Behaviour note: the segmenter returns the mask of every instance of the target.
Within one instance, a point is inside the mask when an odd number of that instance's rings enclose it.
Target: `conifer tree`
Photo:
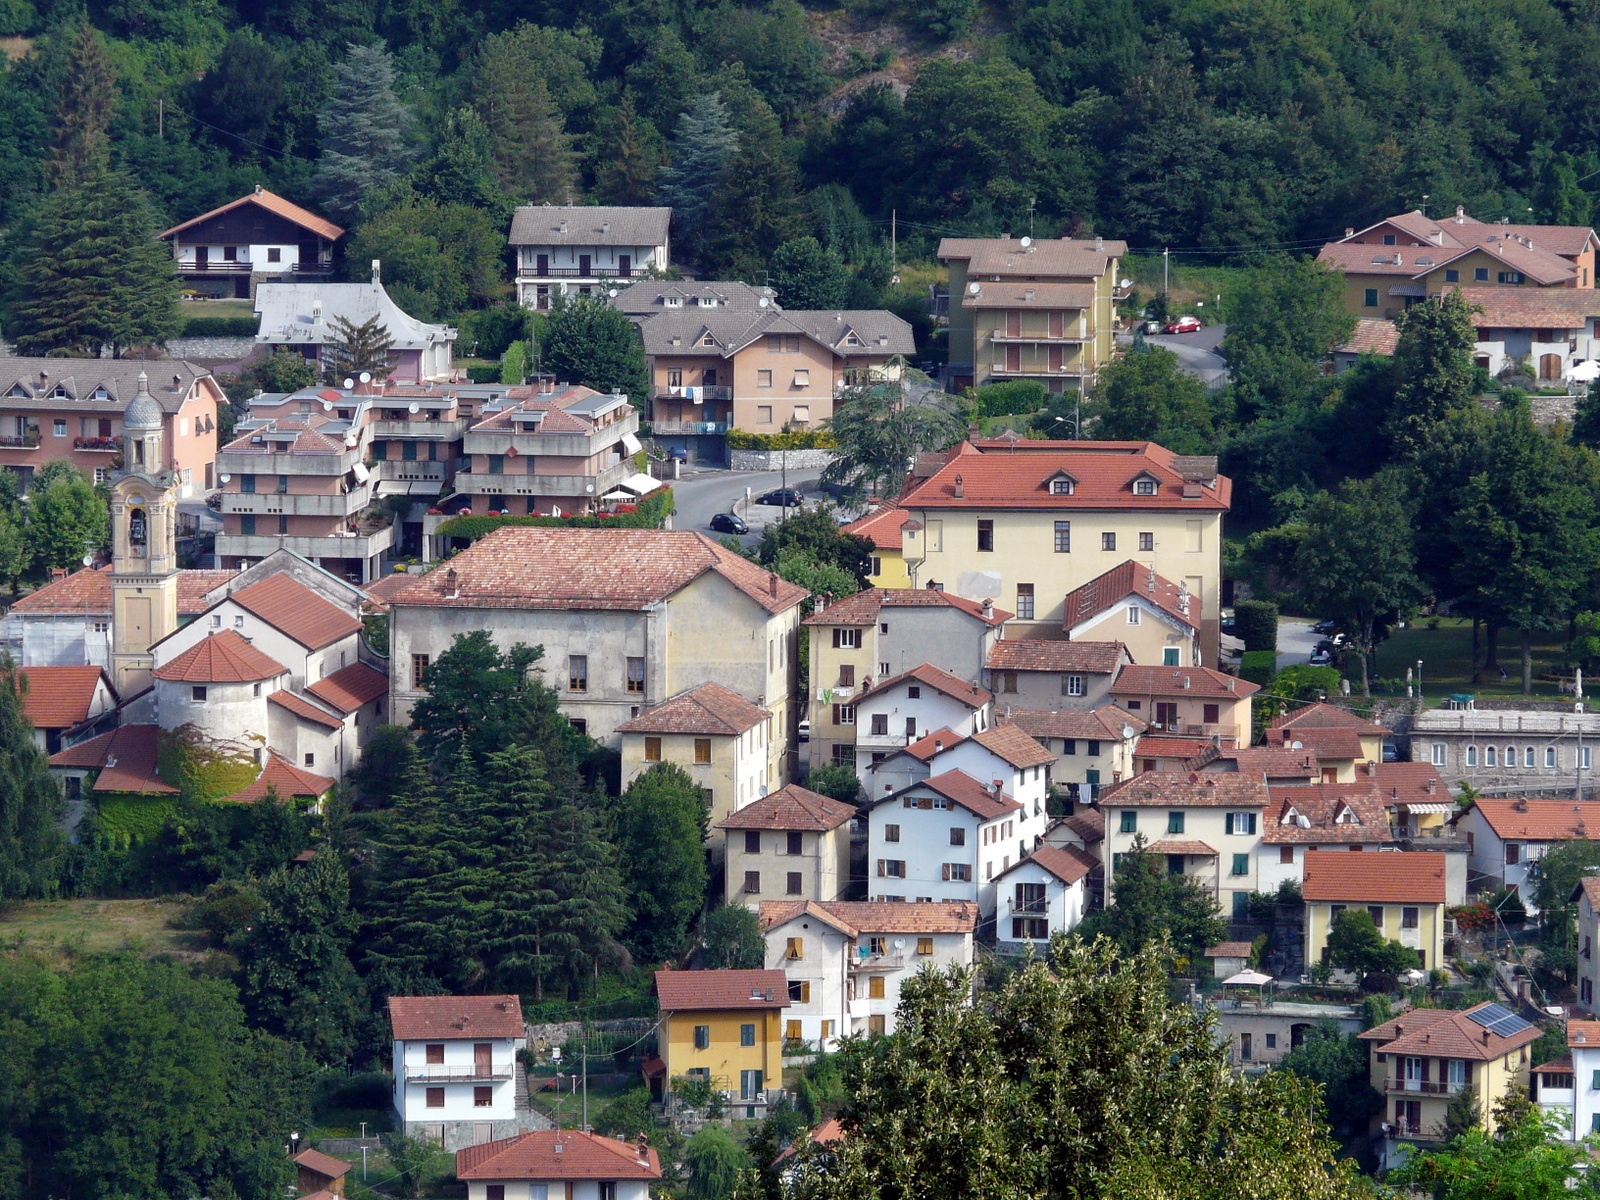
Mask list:
[[[381,45],[351,45],[337,70],[330,96],[318,118],[323,148],[315,183],[329,210],[347,221],[358,213],[363,199],[402,175],[413,156],[409,138],[413,123],[411,110],[395,94],[396,74],[391,54]]]
[[[711,213],[714,197],[738,151],[738,138],[732,126],[727,109],[719,93],[711,92],[697,98],[680,118],[670,145],[670,163],[659,174],[656,203],[672,208],[677,237],[692,252]]]
[[[635,778],[614,806],[614,821],[618,850],[630,866],[627,882],[631,919],[627,933],[628,944],[639,959],[656,963],[680,952],[703,903],[707,877],[704,849],[707,821],[706,805],[696,784],[679,765],[661,762]]]
[[[104,167],[109,160],[108,132],[115,104],[116,75],[103,38],[86,18],[78,26],[69,60],[60,82],[54,118],[51,124],[51,155],[47,163],[47,176],[57,184]]]
[[[714,277],[756,279],[772,249],[804,234],[806,223],[799,204],[797,172],[772,109],[748,81],[736,73],[726,80],[721,94],[738,142],[711,196],[691,246],[703,268]]]
[[[639,112],[632,90],[625,92],[621,104],[615,109],[606,137],[600,140],[599,166],[596,177],[596,192],[605,203],[626,206],[641,206],[650,204],[665,153],[663,139],[653,123]]]
[[[525,26],[483,39],[473,74],[474,105],[487,126],[493,171],[501,189],[521,204],[572,204],[578,175],[571,141],[542,74],[532,69],[530,41],[541,32],[531,26]]]
[[[63,804],[59,786],[48,771],[44,754],[35,747],[33,727],[23,710],[19,692],[24,683],[8,659],[0,659],[0,902],[47,895],[53,891],[61,871],[66,845],[60,826]]]
[[[376,379],[382,379],[389,373],[388,354],[393,345],[392,336],[376,314],[357,325],[342,315],[334,318],[330,325],[332,336],[323,346],[324,375],[329,382],[338,383],[348,377],[353,378],[366,371]]]

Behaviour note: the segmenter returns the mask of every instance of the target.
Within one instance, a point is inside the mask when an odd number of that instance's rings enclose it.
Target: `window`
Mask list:
[[[810,371],[807,369],[798,369],[794,371],[792,387],[801,388],[809,387],[809,381]]]
[[[878,860],[878,876],[892,878],[905,878],[905,864],[904,860]]]
[[[1019,583],[1017,587],[1017,595],[1016,599],[1017,617],[1022,620],[1032,620],[1034,616],[1034,585],[1030,583],[1025,584]]]
[[[773,387],[773,373],[771,369],[757,369],[757,387],[768,388]]]
[[[1419,925],[1419,907],[1407,906],[1402,908],[1402,929],[1417,929]]]
[[[1153,552],[1154,546],[1154,536],[1152,532],[1140,532],[1138,535],[1138,549],[1142,552]]]
[[[869,998],[878,999],[886,998],[885,978],[881,975],[872,975],[869,980]]]
[[[256,482],[254,474],[242,474],[240,477],[240,493],[252,494],[256,492]]]
[[[694,743],[694,762],[698,765],[706,765],[712,763],[712,746],[710,738],[695,738]]]
[[[1232,893],[1232,920],[1236,923],[1243,923],[1249,920],[1249,892],[1237,891]]]
[[[793,412],[793,420],[797,423],[809,423],[810,419],[810,405],[796,405]]]
[[[1374,288],[1368,288],[1364,290],[1364,296],[1363,303],[1365,307],[1374,308],[1378,307],[1378,289]]]
[[[1489,275],[1488,268],[1479,267],[1474,269],[1474,280],[1480,282],[1487,282]]]
[[[287,534],[289,531],[288,519],[287,515],[280,515],[278,518],[278,530],[279,534]]]
[[[1088,739],[1086,742],[1086,754],[1091,757],[1096,757],[1100,755],[1101,751],[1101,742],[1097,739]],[[1091,782],[1098,782],[1098,773],[1096,772],[1091,775]]]
[[[499,475],[504,473],[504,455],[492,454],[487,456],[487,473]]]
[[[1231,835],[1255,835],[1257,826],[1257,814],[1250,812],[1231,812],[1225,815],[1226,832]]]
[[[756,1045],[755,1032],[756,1026],[752,1023],[745,1023],[740,1025],[740,1045],[744,1047],[750,1047]]]
[[[1137,810],[1120,810],[1120,826],[1119,831],[1123,833],[1137,833]]]
[[[1014,671],[997,672],[996,681],[998,685],[998,690],[1002,693],[1016,693],[1018,689],[1018,673]]]
[[[644,761],[653,763],[662,761],[662,739],[658,736],[647,736],[644,740]]]
[[[267,250],[267,262],[277,263],[281,261],[281,248],[277,247],[269,247]]]
[[[1524,282],[1523,274],[1519,272],[1508,271],[1498,273],[1497,282],[1503,284],[1517,285]]]
[[[884,826],[884,834],[886,842],[897,843],[901,840],[901,828],[899,824],[888,824]]]
[[[1071,479],[1063,478],[1052,479],[1050,488],[1051,494],[1058,495],[1072,495],[1074,490],[1074,483]]]
[[[425,1091],[425,1104],[427,1108],[445,1108],[445,1087],[428,1087]]]
[[[1178,647],[1162,647],[1162,666],[1180,666],[1180,651]]]
[[[797,857],[803,853],[803,833],[798,831],[789,831],[786,835],[786,854]]]
[[[1514,865],[1520,862],[1520,844],[1513,842],[1507,842],[1505,845],[1505,861],[1506,865]]]
[[[1249,855],[1245,853],[1235,853],[1232,858],[1231,875],[1237,877],[1247,876],[1249,872]]]
[[[254,536],[256,532],[256,522],[254,514],[245,514],[240,516],[240,536]]]
[[[1430,761],[1433,766],[1441,766],[1445,765],[1445,745],[1441,743],[1432,743],[1430,747]]]
[[[963,863],[947,863],[942,865],[941,878],[947,881],[971,882],[971,865]]]
[[[1168,813],[1167,833],[1172,834],[1182,834],[1185,830],[1185,813],[1180,811]]]
[[[1445,271],[1445,282],[1459,282],[1459,269],[1447,268]]]
[[[1468,767],[1474,767],[1478,765],[1478,759],[1477,746],[1469,744],[1466,748],[1465,760]]]
[[[483,1108],[493,1106],[493,1086],[475,1086],[473,1094],[474,1107]]]
[[[1295,860],[1295,854],[1293,845],[1285,845],[1280,847],[1280,864],[1285,865],[1292,865]]]
[[[837,703],[833,705],[833,720],[835,725],[842,726],[853,726],[856,722],[855,706],[847,704]]]
[[[910,685],[907,690],[909,699],[921,699],[921,688],[917,685]]]
[[[809,981],[802,981],[790,980],[788,984],[788,993],[790,1001],[796,1003],[809,1003],[810,997],[810,986]]]
[[[782,353],[799,353],[799,335],[769,335],[767,340],[769,352]]]
[[[203,703],[207,700],[208,690],[206,686],[200,685],[191,687],[191,701]]]
[[[588,661],[586,655],[569,655],[569,691],[582,692],[587,690],[588,676]]]
[[[888,726],[888,714],[874,713],[871,717],[871,734],[874,736],[887,736]]]
[[[757,830],[745,830],[745,844],[744,849],[746,854],[759,854],[762,848],[761,843],[761,832]]]
[[[430,662],[430,656],[423,654],[412,654],[411,659],[411,685],[414,690],[424,689],[426,673]]]
[[[1141,624],[1141,612],[1138,606],[1134,605],[1130,605],[1126,611],[1126,623],[1131,626]]]
[[[598,1195],[597,1200],[617,1200],[617,1183],[614,1181],[602,1181],[598,1183]],[[548,1185],[543,1185],[547,1188]]]
[[[861,644],[862,632],[861,628],[836,628],[833,630],[832,645],[836,649],[860,648]]]
[[[1103,532],[1101,536],[1102,551],[1116,551],[1116,534],[1113,532]]]
[[[925,956],[933,954],[934,950],[933,937],[920,937],[917,939],[916,954]]]
[[[1382,237],[1382,245],[1391,245],[1391,246],[1396,244],[1396,235],[1392,234],[1384,234]]]
[[[951,827],[949,831],[949,844],[953,846],[966,846],[966,829],[962,827]]]
[[[1054,526],[1054,552],[1059,553],[1070,553],[1070,521],[1055,521]]]
[[[1381,933],[1384,927],[1385,913],[1385,908],[1380,905],[1368,905],[1367,910],[1368,914],[1377,930]]]
[[[443,1043],[431,1043],[425,1045],[425,1063],[432,1065],[440,1065],[444,1064],[445,1047]]]
[[[638,693],[642,694],[645,690],[645,659],[641,657],[628,657],[626,665],[626,691],[630,693]]]
[[[792,896],[801,895],[803,890],[803,876],[801,872],[786,872],[786,894]]]
[[[749,894],[759,894],[761,890],[760,871],[747,870],[744,874],[744,893]]]
[[[1210,724],[1215,724],[1219,723],[1220,717],[1220,707],[1218,704],[1208,703],[1202,705],[1202,713],[1203,723]]]
[[[994,524],[992,520],[980,519],[977,523],[977,550],[981,552],[992,552],[994,548]]]
[[[1134,484],[1134,494],[1142,496],[1153,496],[1158,494],[1158,483],[1152,479],[1137,479]]]
[[[1545,750],[1545,755],[1544,764],[1546,768],[1556,768],[1558,764],[1557,761],[1557,752],[1555,746],[1547,746]],[[1440,766],[1441,760],[1435,759],[1435,764]],[[1442,746],[1437,748],[1442,750]]]
[[[773,406],[769,405],[758,405],[756,408],[756,424],[772,425],[773,421]]]
[[[1580,769],[1588,771],[1591,767],[1591,747],[1584,745],[1580,751]]]
[[[314,753],[307,753],[303,755],[305,768],[311,768],[315,766],[315,757]]]
[[[53,422],[53,435],[56,437],[65,437],[67,434],[67,423],[65,419],[55,419]]]
[[[710,1042],[710,1027],[706,1025],[695,1025],[693,1041],[695,1049],[708,1049]]]

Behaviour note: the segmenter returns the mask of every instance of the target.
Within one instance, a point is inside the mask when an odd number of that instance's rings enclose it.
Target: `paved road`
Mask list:
[[[1173,335],[1147,335],[1148,344],[1171,351],[1178,357],[1180,364],[1186,371],[1199,377],[1211,387],[1219,387],[1227,383],[1227,365],[1224,359],[1216,353],[1216,348],[1226,333],[1226,324],[1206,327],[1196,333]],[[1131,343],[1132,335],[1118,335],[1118,342],[1125,345]]]
[[[1321,635],[1313,634],[1310,621],[1290,619],[1280,620],[1278,631],[1278,649],[1280,666],[1306,664],[1316,643],[1322,639]]]
[[[783,472],[734,472],[726,470],[698,470],[688,473],[673,485],[676,504],[673,527],[679,529],[693,529],[716,537],[727,536],[708,529],[712,515],[731,511],[734,501],[744,499],[747,487],[754,495],[782,486]],[[765,525],[777,521],[783,511],[774,507],[752,505],[746,515],[753,535],[758,535]],[[806,493],[808,499],[817,494],[817,472],[789,471],[788,486]]]

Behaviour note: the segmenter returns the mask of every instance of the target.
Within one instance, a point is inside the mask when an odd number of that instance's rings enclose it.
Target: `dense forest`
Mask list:
[[[1218,254],[1310,246],[1385,212],[1415,206],[1572,223],[1588,221],[1600,112],[1600,25],[1594,0],[1445,0],[1429,5],[1341,0],[1011,0],[980,7],[971,0],[848,0],[843,6],[654,0],[451,0],[89,0],[3,0],[0,21],[10,68],[0,80],[0,223],[15,237],[50,180],[63,105],[107,109],[110,159],[149,195],[155,220],[181,221],[261,184],[352,225],[351,262],[377,256],[420,316],[441,317],[492,306],[501,298],[505,219],[517,202],[673,203],[679,259],[705,272],[760,278],[782,243],[811,235],[855,270],[848,302],[888,302],[888,219],[897,213],[904,261],[928,253],[941,233],[1106,233],[1147,249],[1168,246]]]

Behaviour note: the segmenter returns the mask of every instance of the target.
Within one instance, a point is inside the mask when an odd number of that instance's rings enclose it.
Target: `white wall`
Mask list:
[[[198,685],[188,682],[155,679],[154,685],[158,724],[164,729],[171,730],[187,724],[195,726],[205,736],[214,740],[254,748],[264,746],[268,740],[269,722],[267,696],[288,684],[289,676],[254,682]],[[205,699],[193,699],[196,686],[205,687]]]
[[[530,1182],[508,1181],[503,1184],[505,1200],[567,1200],[566,1183],[562,1181],[535,1184]],[[616,1180],[616,1200],[649,1200],[650,1183],[640,1180]],[[599,1200],[599,1180],[577,1180],[572,1182],[572,1200]],[[472,1181],[468,1183],[468,1200],[487,1200],[487,1182]]]
[[[1038,916],[1033,912],[1017,913],[1015,902],[1017,884],[1045,884],[1045,915],[1050,935],[1075,928],[1082,921],[1087,906],[1086,877],[1072,884],[1066,884],[1034,861],[1024,861],[1014,867],[996,882],[996,938],[998,942],[1020,949],[1025,939],[1013,937],[1013,916]]]
[[[918,899],[980,901],[981,868],[979,857],[980,830],[987,824],[966,809],[919,787],[915,792],[932,795],[935,804],[945,803],[946,808],[905,808],[901,797],[881,801],[870,811],[866,870],[868,899],[875,900],[892,895],[914,901]],[[941,865],[947,863],[966,864],[971,881],[943,880]],[[879,861],[904,861],[905,878],[878,875]],[[885,834],[888,826],[899,826],[899,842],[887,841]],[[951,830],[960,829],[965,845],[951,845]]]
[[[394,1041],[395,1106],[406,1121],[425,1122],[513,1120],[515,1113],[515,1051],[521,1039],[499,1038],[476,1038],[468,1039],[432,1039],[444,1045],[444,1064],[426,1064],[426,1041]],[[493,1071],[507,1078],[495,1080],[469,1079],[459,1082],[445,1082],[451,1073],[470,1072],[475,1065],[474,1044],[487,1042],[492,1046],[491,1063]],[[474,1088],[488,1085],[494,1089],[494,1105],[480,1108],[474,1105]],[[427,1107],[425,1090],[432,1085],[445,1087],[445,1107]]]
[[[912,681],[870,696],[856,704],[856,739],[858,764],[872,750],[895,750],[946,727],[964,738],[987,727],[986,710],[973,708],[927,685]],[[886,734],[876,736],[871,732],[873,715],[886,717]],[[914,699],[907,694],[914,686],[921,695]],[[907,734],[907,722],[915,722],[915,732]]]

